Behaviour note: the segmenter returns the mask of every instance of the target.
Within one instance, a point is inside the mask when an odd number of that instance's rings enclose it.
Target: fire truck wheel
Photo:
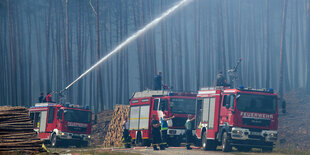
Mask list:
[[[86,141],[79,141],[75,143],[76,147],[78,148],[87,147],[88,146],[88,142]]]
[[[224,132],[222,136],[222,151],[225,152],[230,152],[232,150],[232,146],[230,146],[229,142],[229,138],[227,132]]]
[[[239,152],[247,152],[251,151],[251,147],[243,146],[238,146],[237,149]]]
[[[51,146],[54,147],[58,147],[59,140],[57,138],[56,134],[53,134],[51,140]]]
[[[216,145],[214,141],[212,140],[208,140],[207,137],[207,132],[205,132],[203,133],[202,144],[203,150],[216,150]]]
[[[149,140],[147,139],[143,139],[143,145],[149,147],[151,146],[151,144]]]
[[[273,148],[271,147],[265,147],[267,148],[262,148],[262,152],[272,152]]]
[[[143,146],[144,144],[143,145],[143,140],[141,134],[141,132],[138,132],[137,135],[137,137],[135,141],[136,146]]]
[[[82,143],[82,147],[88,147],[88,143],[89,142],[85,141]]]

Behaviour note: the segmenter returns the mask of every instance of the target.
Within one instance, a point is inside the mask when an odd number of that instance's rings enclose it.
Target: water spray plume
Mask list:
[[[133,41],[138,37],[150,29],[157,24],[166,17],[177,9],[186,4],[189,4],[187,3],[193,1],[191,0],[182,0],[174,6],[162,14],[162,15],[155,19],[151,22],[126,39],[125,41],[120,44],[113,50],[108,54],[101,59],[87,70],[82,74],[75,80],[71,83],[63,90],[62,91],[66,90],[72,86],[72,85],[78,81],[83,77],[89,72],[95,68],[100,64],[117,52],[124,47]]]

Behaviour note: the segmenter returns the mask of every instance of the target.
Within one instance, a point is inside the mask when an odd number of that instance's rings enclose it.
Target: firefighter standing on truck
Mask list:
[[[219,71],[218,75],[217,73],[216,86],[222,86],[227,87],[225,86],[230,86],[227,82],[225,76],[224,76],[222,71]]]
[[[129,134],[129,123],[127,119],[127,117],[125,117],[125,119],[122,125],[123,127],[123,139],[122,139],[125,146],[125,148],[130,148],[131,146],[131,138]]]
[[[186,148],[187,150],[191,150],[192,148],[190,147],[192,139],[192,121],[196,118],[191,116],[193,115],[191,115],[189,113],[188,118],[185,124],[186,130]]]
[[[160,144],[161,140],[160,129],[160,124],[158,120],[156,119],[156,115],[154,115],[153,114],[151,123],[152,129],[152,134],[151,132],[152,137],[152,141],[153,147],[154,150],[158,150],[157,145]],[[163,150],[166,148],[162,147],[162,145],[160,145],[160,149]]]
[[[167,121],[175,117],[173,116],[169,118],[164,112],[163,117],[162,119],[161,117],[161,135],[162,141],[161,145],[166,148],[168,147],[167,142],[167,135],[168,125]]]
[[[159,71],[158,76],[157,74],[154,78],[154,82],[153,89],[156,90],[162,90],[162,73],[160,72]]]

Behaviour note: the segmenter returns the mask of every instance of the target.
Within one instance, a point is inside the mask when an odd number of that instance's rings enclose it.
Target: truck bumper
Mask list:
[[[90,137],[91,139],[90,135],[86,134],[77,134],[64,132],[60,132],[62,133],[59,133],[58,138],[65,140],[69,140],[82,141],[88,141],[86,142],[90,141]]]
[[[231,145],[240,145],[256,147],[261,147],[259,148],[266,147],[273,147],[275,141],[276,142],[277,140],[277,135],[278,135],[277,131],[269,130],[262,130],[258,132],[250,131],[249,129],[243,128],[233,127],[230,133],[231,135]]]
[[[267,148],[274,147],[274,143],[273,142],[269,142],[256,140],[236,140],[232,139],[230,142],[230,145],[233,146],[247,146],[257,148]]]
[[[185,130],[183,129],[168,129],[167,134],[167,135],[171,137],[176,136],[186,135],[185,134]]]

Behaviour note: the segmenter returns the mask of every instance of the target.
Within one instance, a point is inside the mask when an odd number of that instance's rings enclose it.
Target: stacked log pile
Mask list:
[[[24,151],[39,152],[43,151],[42,148],[43,141],[38,138],[37,137],[32,124],[29,117],[28,111],[29,110],[24,107],[10,107],[2,106],[4,107],[0,107],[0,151],[15,151],[13,150]]]
[[[104,141],[105,138],[108,131],[108,129],[111,119],[112,121],[113,112],[115,111],[111,110],[106,110],[104,111],[93,116],[93,117],[97,118],[97,119],[96,123],[93,124],[92,129],[91,141],[90,145],[92,146],[103,145]]]
[[[122,123],[125,119],[125,117],[129,118],[129,114],[130,108],[128,105],[116,105],[113,116],[108,129],[108,132],[105,139],[103,146],[106,147],[112,147],[110,146],[116,147],[120,147],[124,144],[122,142],[122,138],[123,130]]]

